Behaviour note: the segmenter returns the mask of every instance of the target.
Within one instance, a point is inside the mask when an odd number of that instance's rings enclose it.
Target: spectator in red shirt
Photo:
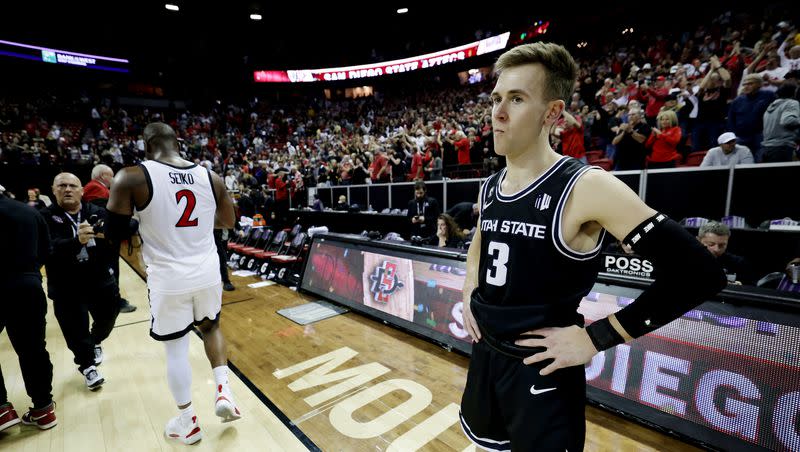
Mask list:
[[[664,104],[669,93],[669,86],[666,85],[666,80],[664,76],[658,76],[656,79],[655,86],[646,90],[648,98],[647,104],[645,108],[645,115],[648,123],[652,126],[658,125],[656,121],[661,108]]]
[[[414,153],[412,158],[411,169],[407,177],[409,181],[413,181],[419,179],[424,179],[424,168],[422,154],[420,150],[416,149]]]
[[[664,110],[658,114],[657,119],[659,128],[653,128],[650,136],[647,141],[647,147],[652,148],[652,153],[647,157],[648,164],[648,168],[652,169],[659,168],[674,168],[677,162],[680,158],[677,147],[682,135],[678,122],[676,113],[671,110]]]
[[[561,133],[562,151],[563,155],[569,156],[580,160],[584,163],[587,163],[585,152],[584,137],[584,129],[582,121],[579,115],[572,116],[567,110],[563,111],[564,127]]]
[[[92,169],[91,176],[92,180],[86,184],[82,198],[83,202],[91,202],[99,199],[107,201],[109,197],[109,189],[114,176],[113,170],[109,166],[102,164],[98,164]],[[106,202],[102,201],[93,203],[100,204],[104,207]]]
[[[370,168],[370,176],[373,183],[389,183],[391,180],[391,166],[390,166],[384,150],[377,150],[374,160]]]
[[[286,224],[289,208],[289,192],[292,187],[293,181],[288,178],[288,169],[281,167],[276,170],[276,175],[274,179],[276,192],[275,193],[275,210],[277,223],[282,226]]]
[[[457,131],[455,134],[455,140],[453,143],[457,151],[458,165],[465,165],[470,164],[470,141],[462,131]]]

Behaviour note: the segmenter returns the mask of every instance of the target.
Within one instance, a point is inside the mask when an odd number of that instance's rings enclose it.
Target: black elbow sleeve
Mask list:
[[[622,242],[631,245],[636,253],[652,261],[655,268],[655,282],[638,297],[633,303],[616,313],[616,317],[622,327],[633,337],[644,335],[674,320],[704,301],[714,296],[727,285],[727,280],[721,267],[701,243],[680,225],[662,214],[658,214],[639,225]]]
[[[125,215],[109,211],[108,212],[104,225],[104,233],[107,240],[118,242],[130,238],[132,226],[131,219],[131,215]]]

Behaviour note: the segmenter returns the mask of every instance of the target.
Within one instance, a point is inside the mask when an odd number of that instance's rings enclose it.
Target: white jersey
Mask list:
[[[141,164],[146,176],[150,191],[150,199],[138,213],[141,221],[139,230],[143,240],[142,254],[147,267],[147,284],[149,289],[160,293],[177,294],[195,291],[221,283],[219,260],[213,235],[216,207],[216,198],[210,172],[202,166],[177,167],[153,160]]]

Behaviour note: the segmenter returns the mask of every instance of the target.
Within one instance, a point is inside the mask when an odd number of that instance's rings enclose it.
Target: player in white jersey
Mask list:
[[[207,169],[180,158],[177,137],[173,129],[164,123],[150,123],[144,130],[147,161],[137,166],[123,169],[115,176],[108,204],[109,217],[106,223],[106,233],[113,237],[136,209],[140,218],[140,230],[143,240],[142,253],[147,266],[148,284],[152,320],[150,336],[166,345],[168,385],[180,411],[179,415],[169,420],[165,430],[167,436],[191,445],[200,440],[202,433],[191,402],[191,371],[188,355],[189,338],[186,334],[195,326],[201,331],[205,349],[215,377],[215,413],[226,422],[242,417],[229,389],[226,344],[219,326],[222,290],[218,258],[213,236],[213,228],[233,228],[235,219],[233,206],[221,178]]]

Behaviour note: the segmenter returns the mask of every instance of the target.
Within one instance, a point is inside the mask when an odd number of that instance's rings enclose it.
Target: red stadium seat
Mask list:
[[[605,154],[605,152],[601,150],[594,150],[586,152],[586,157],[589,163],[591,164],[596,161],[604,158]]]
[[[693,152],[687,155],[683,163],[678,166],[684,167],[688,167],[699,166],[702,162],[707,152],[708,151],[696,151],[698,152]]]

